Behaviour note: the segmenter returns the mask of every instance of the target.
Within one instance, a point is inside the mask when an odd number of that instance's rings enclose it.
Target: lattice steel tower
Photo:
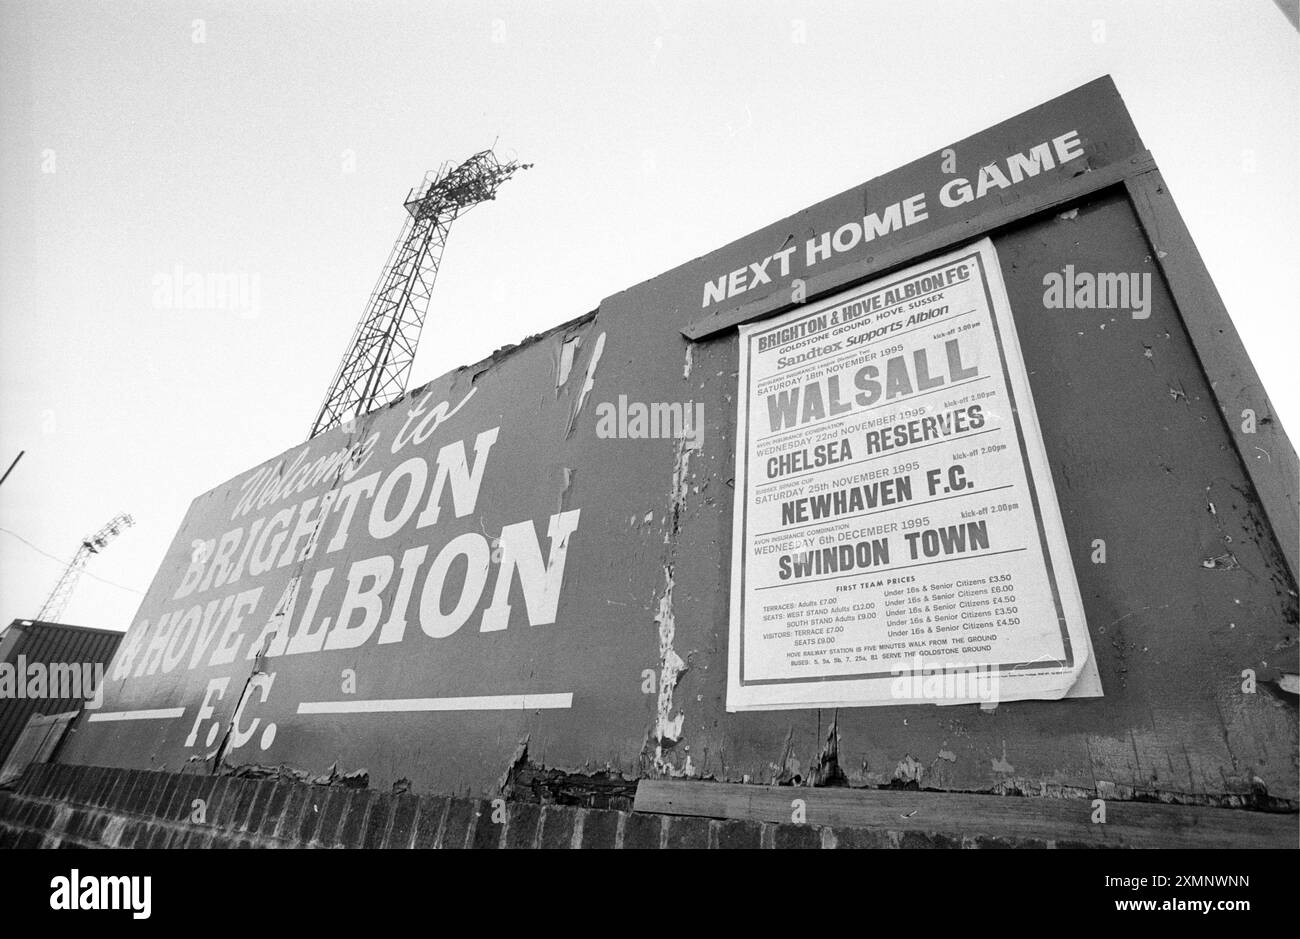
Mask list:
[[[57,622],[73,592],[90,556],[98,553],[125,528],[134,525],[133,518],[128,514],[120,514],[112,519],[96,533],[84,539],[72,561],[68,564],[56,585],[36,617],[38,621]]]
[[[408,216],[380,276],[310,432],[309,438],[394,400],[405,391],[432,290],[451,225],[457,217],[479,203],[494,199],[499,185],[518,171],[532,165],[499,161],[492,150],[484,150],[452,169],[448,161],[435,173],[427,173],[419,188],[411,191],[404,203]]]

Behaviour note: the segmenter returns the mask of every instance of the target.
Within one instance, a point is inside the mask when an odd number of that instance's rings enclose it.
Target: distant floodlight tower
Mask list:
[[[90,556],[98,553],[125,528],[133,526],[133,518],[128,514],[118,514],[96,533],[84,539],[72,561],[68,564],[56,585],[35,619],[45,622],[58,622],[69,599]]]
[[[408,216],[372,293],[311,430],[308,439],[392,401],[404,393],[438,269],[452,222],[471,207],[495,198],[498,186],[517,171],[532,166],[514,161],[500,162],[491,149],[477,153],[452,170],[447,162],[435,173],[427,173],[419,188],[411,191],[404,203]]]

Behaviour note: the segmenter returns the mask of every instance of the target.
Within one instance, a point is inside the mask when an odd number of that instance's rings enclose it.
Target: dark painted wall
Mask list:
[[[720,272],[751,249],[731,248],[605,300],[595,314],[497,358],[444,376],[386,409],[312,441],[309,459],[379,433],[374,467],[388,472],[412,452],[432,461],[441,446],[500,426],[474,512],[455,519],[448,501],[436,526],[377,541],[355,526],[345,547],[237,584],[264,588],[234,664],[133,675],[110,681],[108,709],[185,707],[180,719],[81,724],[65,754],[69,762],[170,769],[219,749],[238,695],[255,666],[244,658],[292,573],[336,569],[321,598],[318,617],[338,611],[350,563],[427,543],[430,560],[451,538],[475,531],[494,539],[504,525],[530,520],[546,556],[548,519],[577,510],[555,622],[529,625],[517,583],[507,629],[479,631],[500,563],[494,558],[485,592],[468,623],[448,638],[428,638],[413,619],[400,643],[268,658],[261,669],[276,676],[267,700],[250,703],[242,723],[262,722],[248,744],[225,753],[228,762],[285,763],[310,770],[366,768],[381,787],[402,776],[436,791],[491,792],[526,745],[530,763],[579,773],[668,774],[763,782],[809,778],[835,722],[838,766],[854,786],[911,783],[945,789],[1156,791],[1169,797],[1229,801],[1260,792],[1296,799],[1296,708],[1262,681],[1257,694],[1242,694],[1242,670],[1296,669],[1296,590],[1132,209],[1119,190],[995,235],[1106,691],[1103,699],[1005,704],[996,709],[911,707],[727,714],[725,693],[737,351],[734,330],[691,344],[679,331],[701,315],[696,295],[704,273]],[[226,531],[242,477],[196,500],[160,570],[121,655],[146,647],[160,614],[233,592],[215,589],[172,601],[190,561],[191,543]],[[1150,273],[1154,295],[1148,320],[1109,311],[1046,310],[1042,276],[1067,264],[1079,270]],[[573,693],[571,708],[374,714],[301,714],[298,703],[339,699],[344,669],[357,671],[356,699]],[[614,440],[596,436],[596,407],[625,395],[630,402],[702,402],[706,429],[699,451],[672,439]],[[457,402],[473,388],[475,395],[422,445],[388,453],[415,400]],[[847,193],[791,229],[799,239],[845,216]],[[209,680],[226,675],[230,685],[187,746]],[[564,343],[582,340],[570,372],[563,375]],[[1115,142],[1104,139],[1089,162],[1115,156]],[[453,565],[444,610],[466,573]],[[1012,151],[1030,139],[988,132]],[[1106,564],[1091,563],[1095,538],[1106,542]],[[394,600],[395,582],[384,593],[385,617]],[[322,494],[325,483],[285,502]]]

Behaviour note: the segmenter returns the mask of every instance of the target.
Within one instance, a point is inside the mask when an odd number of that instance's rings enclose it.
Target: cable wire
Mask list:
[[[13,537],[38,553],[66,568],[69,562],[41,549],[20,535],[6,528],[0,527],[0,531]],[[89,572],[83,568],[81,572],[82,576],[86,576],[105,584],[123,590],[144,596],[144,591],[117,583]]]

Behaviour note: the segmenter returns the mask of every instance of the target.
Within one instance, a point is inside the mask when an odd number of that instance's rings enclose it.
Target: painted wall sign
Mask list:
[[[985,241],[771,320],[742,327],[728,709],[735,710],[1061,698],[1071,691],[1091,656],[1090,640],[1015,327],[993,244]]]
[[[703,284],[701,307],[707,309],[755,289],[796,276],[805,276],[820,264],[830,264],[864,246],[889,242],[892,236],[905,237],[907,230],[931,220],[932,212],[942,222],[947,214],[994,194],[1008,195],[1033,178],[1057,169],[1068,171],[1086,158],[1087,152],[1077,127],[1047,140],[1037,141],[1020,152],[1007,154],[980,167],[972,180],[956,174],[957,160],[955,148],[934,163],[934,193],[922,190],[893,201],[873,211],[841,221],[806,239],[803,245],[793,244]]]
[[[552,496],[553,467],[527,458],[569,423],[568,402],[555,405],[550,422],[513,414],[500,397],[512,382],[476,381],[469,373],[456,373],[389,406],[322,435],[196,499],[106,677],[103,706],[88,713],[84,742],[101,762],[117,747],[147,746],[153,758],[176,766],[195,759],[320,765],[319,742],[345,727],[362,737],[381,724],[394,736],[419,742],[422,731],[399,723],[441,713],[470,721],[481,715],[567,710],[583,687],[569,674],[539,668],[526,675],[490,664],[515,644],[531,648],[510,653],[537,660],[539,645],[572,662],[569,637],[546,636],[562,617],[573,578],[570,547],[582,541],[582,507]],[[553,364],[540,359],[519,384],[556,389]],[[602,341],[600,335],[581,355],[582,367],[594,370]],[[571,387],[582,387],[587,373],[575,370]],[[565,336],[557,333],[547,344],[558,348]]]
[[[1179,309],[1160,265],[1191,264],[1172,242],[1167,194],[1111,82],[1101,78],[602,300],[599,310],[452,372],[345,426],[292,447],[195,498],[106,676],[103,709],[76,722],[60,761],[110,766],[210,769],[217,753],[229,764],[283,765],[318,774],[366,769],[376,790],[406,778],[420,791],[499,795],[503,774],[522,760],[548,772],[627,779],[704,776],[734,782],[810,782],[826,771],[827,721],[834,721],[838,768],[853,786],[1049,792],[1052,786],[1090,789],[1103,781],[1241,804],[1264,781],[1271,796],[1295,799],[1296,714],[1265,693],[1243,694],[1243,669],[1260,669],[1261,691],[1278,649],[1295,649],[1296,584],[1240,454],[1244,439],[1255,467],[1295,465],[1276,419],[1239,439],[1234,420],[1241,406],[1266,407],[1245,369],[1222,379],[1198,355],[1224,346],[1227,323]],[[1095,650],[1065,697],[978,709],[816,707],[729,715],[734,494],[742,346],[727,309],[750,319],[789,309],[796,279],[816,301],[885,276],[862,267],[927,245],[929,236],[969,220],[976,226],[1073,184],[1129,167],[1151,186],[1151,202],[1137,212],[1122,185],[1035,213],[992,234],[1002,271],[991,261],[908,315],[971,297],[987,275],[994,302],[964,319],[985,324],[961,332],[956,370],[1002,368],[982,336],[1001,331],[1008,356],[1024,360],[1035,407],[1017,363],[1008,374],[934,392],[954,408],[980,406],[985,428],[998,427],[1010,397],[974,398],[987,385],[1014,398],[1066,612],[1073,589],[1054,509],[1057,496]],[[926,536],[914,538],[920,558],[936,562],[895,574],[940,581],[938,570],[987,564],[986,578],[1031,554],[1022,526],[1029,513],[962,517],[947,510],[980,497],[998,503],[1031,504],[1019,488],[928,505],[895,502],[903,483],[884,484],[909,459],[912,503],[929,500],[926,470],[953,466],[978,488],[1008,482],[1014,447],[981,457],[950,458],[1014,432],[893,449],[857,484],[865,529],[899,518],[899,530],[860,537],[890,539],[891,565],[910,563],[907,533],[985,521],[989,548],[925,559]],[[924,191],[930,216],[823,260],[804,273],[808,241]],[[1125,271],[1143,284],[1142,305],[1129,313],[1045,297],[1045,276]],[[1085,155],[978,196],[980,170],[1076,130]],[[907,381],[919,383],[915,352],[925,346],[925,381],[951,374],[938,323],[930,331],[855,346],[869,350],[901,345]],[[764,282],[701,310],[702,285],[798,244],[783,282],[778,258]],[[1013,588],[1018,617],[1036,628],[1034,576]],[[938,193],[956,176],[974,185],[977,198],[946,209]],[[812,500],[790,508],[790,525],[831,524]],[[1037,414],[1056,494],[1028,428]],[[779,582],[779,553],[745,560]],[[1243,389],[1240,407],[1222,408],[1215,387]],[[681,334],[701,318],[715,319],[702,342]],[[242,431],[195,428],[210,446]],[[841,376],[838,403],[864,390]],[[1097,539],[1105,539],[1108,563],[1096,563]],[[1015,555],[991,555],[1009,544],[1027,549]],[[904,532],[903,517],[931,522]]]

